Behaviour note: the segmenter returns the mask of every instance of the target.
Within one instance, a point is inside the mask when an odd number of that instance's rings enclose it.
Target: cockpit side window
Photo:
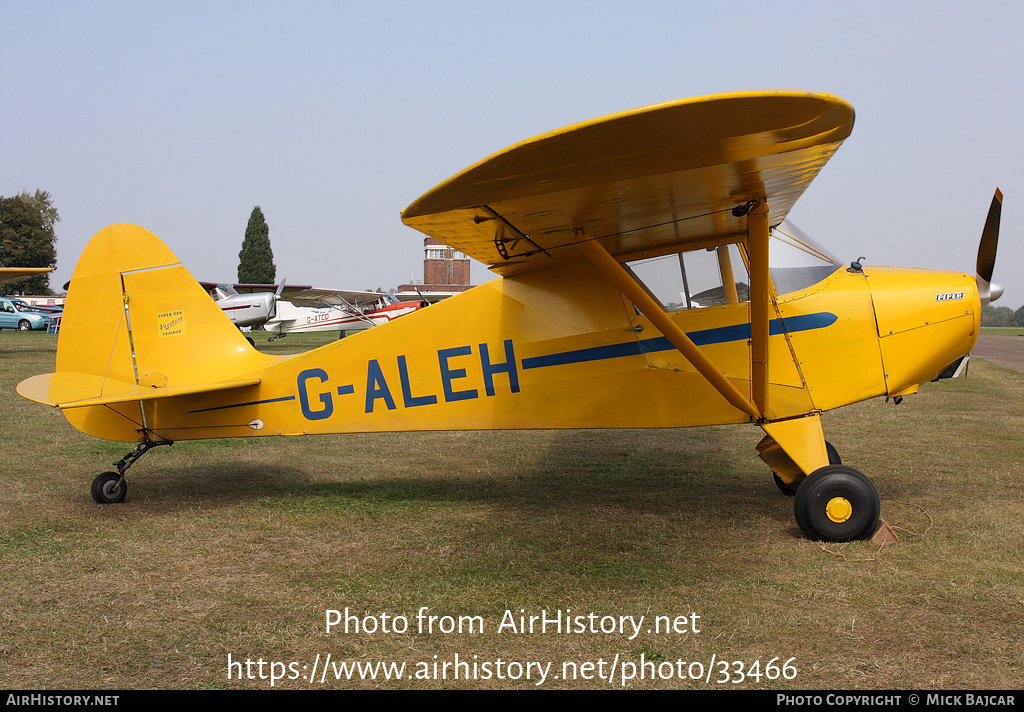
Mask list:
[[[667,255],[628,262],[624,266],[643,287],[668,311],[741,303],[749,301],[749,278],[745,260],[737,243],[712,247],[705,247]],[[769,245],[769,272],[776,295],[783,295],[805,289],[825,279],[842,266],[841,262],[789,221],[784,221],[771,231]]]
[[[749,280],[744,260],[736,244],[704,248],[657,257],[628,262],[625,266],[637,280],[668,312],[749,301]]]

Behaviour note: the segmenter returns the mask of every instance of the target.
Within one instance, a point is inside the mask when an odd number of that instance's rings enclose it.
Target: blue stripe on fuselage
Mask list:
[[[675,350],[674,346],[664,336],[622,343],[569,351],[522,359],[523,370],[632,356]],[[468,363],[459,362],[463,367],[449,366],[449,359],[469,357],[474,352],[470,344],[438,351],[446,402],[480,398],[477,389],[453,390],[452,381],[467,378]],[[303,414],[310,420],[327,418],[333,413],[332,393],[336,391],[339,396],[355,394],[354,384],[331,386],[326,391],[314,394],[325,407],[318,410],[310,410],[304,383],[311,379],[322,383],[330,380],[327,372],[321,369],[309,369],[299,374],[298,381]],[[502,372],[508,375],[511,394],[519,393],[519,381],[512,339],[505,342],[505,363],[491,364],[487,343],[479,346],[487,396],[494,396],[494,376]],[[834,324],[839,318],[834,314],[823,312],[769,321],[769,333],[773,335],[820,329]],[[750,336],[750,323],[727,326],[691,332],[686,335],[698,346],[702,346],[748,340]],[[374,401],[383,397],[390,411],[396,407],[377,359],[369,362],[367,413],[372,412]],[[411,395],[404,355],[398,357],[405,407],[438,403],[437,394]],[[192,411],[192,414],[297,400],[295,395],[241,403],[214,406]]]
[[[286,397],[281,397],[257,401],[253,401],[244,403],[218,406],[206,408],[189,412],[189,414],[199,413],[239,407],[258,405],[295,400],[295,396],[284,396]]]
[[[576,350],[523,359],[522,364],[524,370],[543,367],[608,359],[674,350],[675,346],[664,336],[617,344]],[[775,319],[769,322],[770,335],[812,330],[828,327],[837,321],[838,317],[832,313],[824,312],[790,317],[783,320]],[[686,335],[698,346],[725,343],[750,339],[750,323],[734,325],[690,332]]]

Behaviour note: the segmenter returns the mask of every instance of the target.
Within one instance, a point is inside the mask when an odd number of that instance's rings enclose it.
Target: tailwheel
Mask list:
[[[112,471],[108,471],[97,476],[91,486],[91,493],[95,502],[99,504],[121,503],[125,498],[127,493],[127,483],[122,474]]]
[[[115,463],[118,472],[109,471],[103,473],[96,477],[91,487],[91,493],[94,501],[100,504],[120,503],[125,499],[127,492],[126,471],[151,448],[163,445],[173,445],[172,441],[166,440],[154,441],[147,438],[137,444],[135,448]]]
[[[797,490],[805,478],[799,479],[791,483],[787,483],[777,474],[773,472],[774,481],[780,491],[784,494],[791,497],[796,495]],[[828,459],[830,465],[840,465],[842,462],[839,454],[835,447],[829,442],[825,441],[826,450]]]
[[[880,515],[880,500],[876,489],[871,480],[860,471],[846,465],[830,465],[817,469],[800,484],[795,497],[794,508],[797,524],[810,539],[828,541],[849,541],[869,538],[877,527]]]

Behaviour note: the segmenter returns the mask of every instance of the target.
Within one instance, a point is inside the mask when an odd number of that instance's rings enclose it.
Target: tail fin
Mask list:
[[[87,245],[73,273],[61,325],[55,374],[31,378],[19,385],[18,393],[33,400],[66,408],[146,400],[158,397],[150,388],[169,395],[182,391],[211,390],[253,384],[240,376],[260,369],[276,359],[256,352],[165,245],[153,234],[137,225],[117,224],[100,231]]]

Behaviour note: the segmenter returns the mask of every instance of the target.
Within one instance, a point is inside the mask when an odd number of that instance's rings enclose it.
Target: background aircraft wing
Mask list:
[[[745,219],[733,211],[754,200],[767,198],[772,226],[782,221],[802,192],[853,129],[854,111],[848,103],[833,95],[788,91],[725,94],[658,104],[577,124],[526,140],[477,163],[429,191],[402,212],[403,222],[486,264],[503,275],[584,259],[573,243],[575,230],[580,229],[599,241],[616,258],[671,253],[690,243],[745,234]]]
[[[231,287],[240,294],[255,293],[262,293],[266,292],[275,293],[280,289],[282,289],[282,294],[281,299],[288,300],[289,294],[297,293],[312,288],[309,286],[286,285],[282,288],[280,284],[235,284],[224,282],[198,282],[207,291],[220,285],[226,285]]]
[[[10,283],[21,279],[51,272],[55,268],[34,268],[0,267],[0,284]]]
[[[334,306],[358,305],[378,300],[385,296],[385,293],[344,290],[322,289],[307,287],[288,295],[288,289],[281,298],[299,306],[329,305]]]
[[[274,293],[281,289],[280,299],[299,306],[330,305],[339,306],[364,304],[379,299],[385,294],[378,292],[372,292],[315,288],[311,286],[289,285],[258,284],[227,284],[240,294],[269,292]],[[222,283],[210,282],[199,282],[208,291]]]

